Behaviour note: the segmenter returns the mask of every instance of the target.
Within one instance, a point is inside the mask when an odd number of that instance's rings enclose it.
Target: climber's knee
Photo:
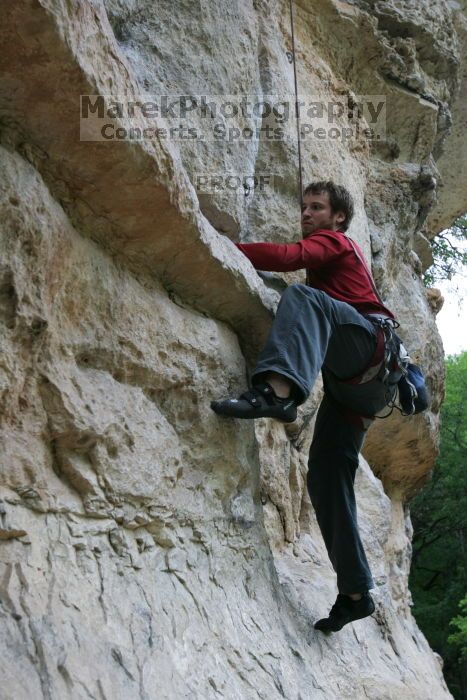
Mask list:
[[[305,299],[313,305],[325,309],[329,308],[330,301],[330,297],[323,291],[301,283],[297,283],[289,285],[282,295],[282,298],[286,297],[290,300],[294,299],[302,301]]]
[[[295,293],[306,293],[311,290],[314,291],[318,291],[302,283],[295,283],[288,286],[286,292],[289,291],[288,292],[292,294]]]

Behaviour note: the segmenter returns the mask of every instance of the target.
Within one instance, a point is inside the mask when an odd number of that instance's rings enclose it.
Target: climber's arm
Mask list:
[[[246,255],[257,270],[284,272],[300,269],[304,266],[300,253],[301,252],[298,244],[251,243],[247,243],[243,244],[237,243],[237,247]]]
[[[264,243],[236,243],[235,245],[246,255],[257,270],[262,270],[280,272],[286,272],[306,268],[318,268],[332,261],[341,251],[342,247],[337,240],[328,234],[318,233],[296,243],[286,244]]]

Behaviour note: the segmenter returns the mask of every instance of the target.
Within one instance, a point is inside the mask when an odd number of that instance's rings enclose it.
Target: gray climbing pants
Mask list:
[[[336,573],[338,590],[342,593],[354,593],[369,590],[374,584],[358,530],[354,483],[359,454],[370,419],[365,424],[349,419],[349,414],[371,417],[388,404],[387,390],[377,378],[363,384],[348,384],[341,381],[356,377],[365,370],[373,358],[377,341],[377,334],[373,323],[348,304],[335,300],[325,293],[303,284],[293,284],[284,291],[269,336],[252,375],[252,384],[260,382],[266,372],[274,371],[287,377],[294,383],[294,393],[299,404],[306,400],[321,369],[326,393],[318,411],[308,465],[307,486],[331,563]]]

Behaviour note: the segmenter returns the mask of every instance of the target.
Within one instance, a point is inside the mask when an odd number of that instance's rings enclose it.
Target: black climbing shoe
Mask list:
[[[295,421],[297,416],[297,405],[293,398],[283,398],[277,397],[272,387],[266,382],[256,385],[250,390],[245,392],[237,399],[232,399],[228,398],[211,402],[211,407],[217,414],[239,418],[250,419],[265,417],[275,418],[284,422],[289,423]]]
[[[319,620],[314,624],[314,628],[326,632],[335,632],[341,630],[343,626],[353,621],[364,618],[370,615],[374,612],[375,608],[374,602],[369,592],[364,592],[360,600],[356,601],[352,600],[349,596],[342,594],[338,594],[335,604],[333,605],[328,617]]]

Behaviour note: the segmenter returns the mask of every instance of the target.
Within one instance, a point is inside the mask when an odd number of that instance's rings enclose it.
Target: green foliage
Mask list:
[[[452,643],[458,646],[461,653],[461,657],[467,657],[467,594],[460,602],[459,606],[461,610],[461,615],[456,616],[450,623],[450,626],[457,627],[457,631],[448,637],[448,642]]]
[[[459,605],[467,596],[467,472],[467,351],[460,355],[446,358],[446,398],[441,411],[441,440],[440,455],[435,466],[432,478],[424,488],[412,501],[410,505],[414,530],[412,568],[410,578],[410,586],[414,601],[413,613],[431,646],[445,659],[444,674],[454,698],[467,698],[467,680],[463,669],[463,652],[466,647],[467,621],[467,607],[463,605],[459,616]],[[458,629],[453,634],[449,624]]]
[[[466,268],[467,264],[467,214],[464,214],[455,221],[452,227],[436,236],[431,243],[434,263],[424,274],[423,279],[425,286],[430,287],[443,280],[451,280],[454,275],[463,275],[462,268]]]

